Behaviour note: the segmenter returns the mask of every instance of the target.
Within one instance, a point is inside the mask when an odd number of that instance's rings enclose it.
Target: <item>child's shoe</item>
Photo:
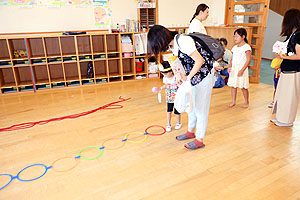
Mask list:
[[[175,130],[176,130],[180,129],[182,125],[181,122],[177,122],[176,127],[175,125]]]
[[[268,106],[268,108],[273,108],[274,102],[273,100]]]
[[[171,124],[168,124],[166,127],[166,132],[170,132],[171,130]]]

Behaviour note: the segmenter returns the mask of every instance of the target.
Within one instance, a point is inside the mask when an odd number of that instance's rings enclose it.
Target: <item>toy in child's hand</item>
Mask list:
[[[159,91],[158,94],[158,100],[160,104],[161,102],[161,91]]]
[[[161,90],[159,89],[161,88],[155,87],[153,87],[152,90],[153,93],[155,93]]]

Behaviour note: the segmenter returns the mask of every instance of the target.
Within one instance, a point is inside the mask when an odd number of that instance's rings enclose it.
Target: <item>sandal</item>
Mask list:
[[[183,140],[195,138],[195,134],[191,132],[187,131],[186,133],[178,136],[176,136],[176,138],[178,141],[182,141]]]
[[[203,142],[198,141],[200,140],[195,139],[195,140],[184,145],[184,147],[190,150],[193,150],[205,147],[205,143],[204,145]]]

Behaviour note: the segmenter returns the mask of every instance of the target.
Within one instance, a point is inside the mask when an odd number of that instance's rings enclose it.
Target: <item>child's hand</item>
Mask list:
[[[241,76],[243,76],[244,71],[242,70],[241,69],[238,73],[239,78]]]

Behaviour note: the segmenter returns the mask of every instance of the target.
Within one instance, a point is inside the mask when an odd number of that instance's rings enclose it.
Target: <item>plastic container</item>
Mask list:
[[[144,62],[136,62],[136,72],[142,72],[144,68]]]

